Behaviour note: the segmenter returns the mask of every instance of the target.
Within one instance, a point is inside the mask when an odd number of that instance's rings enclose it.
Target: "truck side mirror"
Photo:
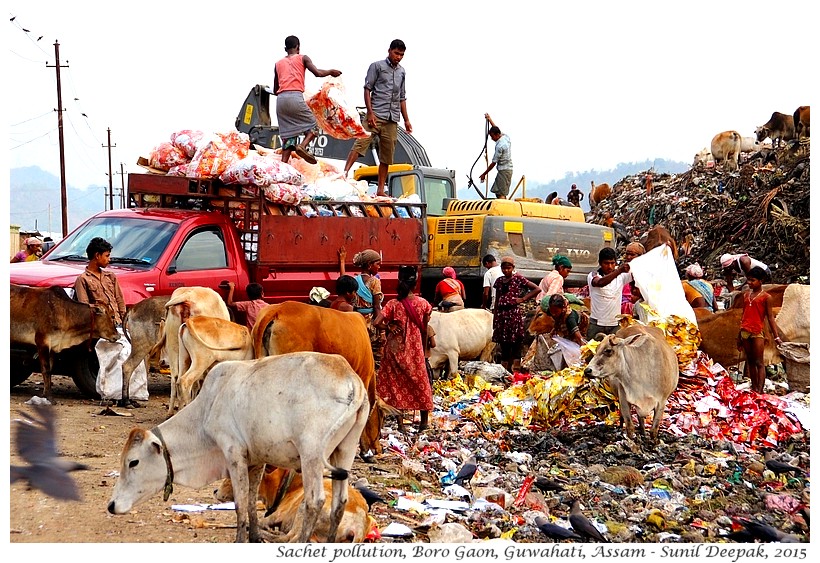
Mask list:
[[[166,274],[171,275],[171,274],[175,274],[177,272],[176,259],[174,259],[169,265],[166,271]]]

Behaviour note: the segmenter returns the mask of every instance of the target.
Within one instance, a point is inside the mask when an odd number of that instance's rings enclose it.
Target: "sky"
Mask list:
[[[454,169],[459,187],[466,188],[466,176],[476,159],[475,179],[484,169],[485,112],[511,137],[515,183],[523,174],[528,181],[545,182],[563,178],[567,172],[612,169],[619,163],[658,158],[688,162],[720,131],[734,129],[748,136],[775,111],[791,114],[799,105],[808,105],[816,86],[803,70],[812,33],[761,33],[769,21],[793,21],[794,2],[648,2],[583,2],[534,9],[531,2],[444,3],[421,0],[376,12],[323,0],[284,6],[278,2],[194,6],[190,2],[71,2],[11,0],[4,34],[7,75],[14,78],[4,97],[9,140],[8,167],[37,166],[60,176],[54,43],[59,40],[67,183],[75,188],[108,184],[109,142],[114,187],[121,185],[120,172],[141,171],[135,162],[177,130],[230,131],[250,89],[257,84],[272,84],[274,63],[284,55],[284,38],[293,33],[318,67],[341,69],[349,105],[363,105],[362,88],[367,65],[386,56],[390,40],[400,38],[406,42],[407,104],[415,138],[425,147],[434,166]],[[307,73],[307,90],[317,90],[323,81]]]

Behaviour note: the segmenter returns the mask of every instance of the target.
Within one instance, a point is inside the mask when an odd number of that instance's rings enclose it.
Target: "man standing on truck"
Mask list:
[[[122,325],[126,312],[125,300],[114,272],[102,269],[110,264],[112,245],[102,237],[94,237],[87,246],[86,251],[89,261],[85,270],[76,278],[74,286],[74,296],[77,301],[91,305],[106,305],[112,312],[120,339],[114,343],[104,339],[98,340],[95,349],[99,362],[99,370],[96,383],[96,389],[103,401],[122,400],[122,365],[131,353],[131,344],[124,334]],[[147,385],[147,373],[143,362],[140,363],[130,378],[129,396],[132,400],[147,401],[149,397]]]
[[[403,118],[406,131],[412,134],[412,126],[409,120],[406,105],[405,81],[406,71],[400,64],[406,49],[405,43],[399,39],[394,39],[390,45],[387,58],[373,63],[368,68],[364,88],[364,99],[367,110],[366,121],[363,125],[365,129],[378,136],[379,144],[379,159],[377,196],[385,196],[385,186],[389,165],[393,164],[395,147],[398,136],[398,121]],[[371,138],[357,139],[347,158],[344,171],[346,176],[355,162],[360,156],[364,156],[370,145]]]
[[[496,195],[497,199],[506,199],[509,193],[511,185],[513,172],[513,165],[511,155],[511,142],[509,136],[502,133],[499,127],[495,125],[488,113],[485,113],[485,117],[490,124],[489,135],[495,143],[495,150],[492,161],[485,172],[481,174],[480,181],[483,183],[486,177],[492,169],[497,167],[497,173],[493,184],[490,191]]]
[[[318,133],[318,126],[315,118],[304,100],[305,80],[305,69],[310,70],[315,77],[337,76],[341,76],[341,71],[335,69],[323,70],[316,67],[308,55],[300,55],[300,42],[297,36],[290,35],[285,40],[285,48],[287,56],[275,63],[274,92],[277,97],[276,110],[280,136],[282,140],[282,162],[287,163],[293,151],[312,165],[316,163],[316,159],[306,148]],[[298,143],[298,136],[305,135],[302,142]]]

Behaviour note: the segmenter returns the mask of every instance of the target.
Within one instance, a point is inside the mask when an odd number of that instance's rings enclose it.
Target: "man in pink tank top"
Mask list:
[[[337,77],[341,75],[341,71],[335,69],[323,70],[316,67],[308,55],[300,55],[300,43],[298,37],[291,35],[286,38],[285,43],[286,57],[276,62],[273,91],[277,98],[276,111],[279,128],[279,134],[282,141],[282,161],[287,163],[293,151],[312,164],[316,164],[316,159],[306,148],[317,135],[318,129],[316,120],[304,100],[305,78],[305,69],[310,70],[313,75],[319,78],[329,76]],[[304,139],[299,143],[299,135],[304,135]]]

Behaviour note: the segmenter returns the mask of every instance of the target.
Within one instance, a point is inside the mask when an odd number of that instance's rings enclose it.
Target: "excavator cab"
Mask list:
[[[404,164],[389,165],[386,186],[387,194],[395,198],[405,198],[416,193],[422,202],[427,204],[427,211],[428,217],[443,216],[447,210],[448,203],[456,197],[455,171],[450,170]],[[353,171],[354,180],[363,180],[371,184],[376,184],[378,176],[378,166],[363,166]]]

